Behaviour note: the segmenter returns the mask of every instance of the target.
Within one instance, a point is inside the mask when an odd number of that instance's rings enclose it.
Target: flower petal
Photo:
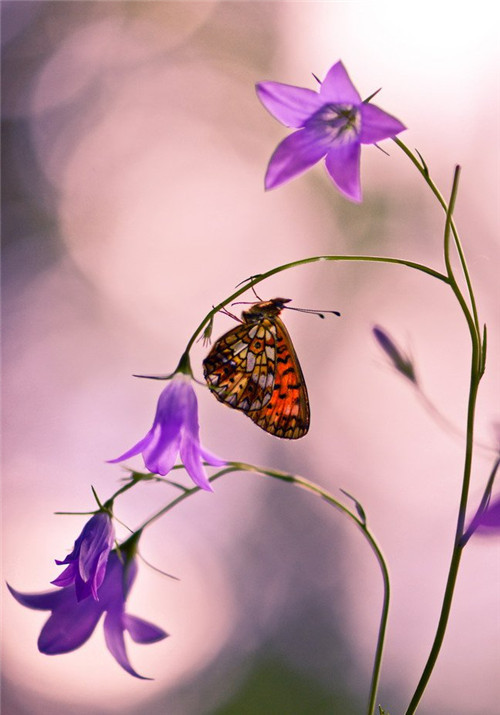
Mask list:
[[[476,515],[472,522],[471,527],[478,530],[476,533],[480,533],[483,535],[494,535],[500,533],[500,496],[490,502],[488,506],[480,515]]]
[[[182,423],[182,410],[179,410],[179,399],[182,403],[184,382],[175,378],[169,382],[160,395],[152,427],[143,439],[119,457],[108,461],[110,463],[116,463],[132,457],[142,452],[146,466],[150,471],[160,474],[167,474],[150,467],[149,463],[156,465],[158,456],[156,450],[159,444],[161,450],[180,430]],[[165,460],[173,466],[176,457],[175,453],[173,460],[169,459]]]
[[[288,136],[278,145],[269,162],[265,179],[265,190],[275,188],[305,171],[322,158],[328,151],[330,144],[326,142],[325,137],[305,129],[301,129]]]
[[[65,591],[61,590],[54,590],[38,593],[30,593],[30,594],[18,592],[7,583],[9,590],[15,599],[23,606],[36,610],[52,610],[58,606],[65,599]]]
[[[85,526],[82,534],[84,537],[81,544],[78,563],[80,575],[83,580],[87,581],[94,577],[97,565],[104,553],[106,561],[114,539],[114,531],[110,516],[104,512],[97,512]]]
[[[102,552],[99,557],[98,561],[95,567],[95,573],[93,578],[91,582],[91,586],[92,594],[95,600],[99,600],[98,595],[98,590],[104,581],[106,570],[109,554],[108,552]]]
[[[493,502],[491,503],[482,516],[480,520],[480,528],[491,529],[498,531],[500,530],[500,498],[498,498]]]
[[[128,614],[124,614],[122,620],[124,627],[129,633],[133,640],[138,643],[148,644],[160,641],[169,636],[169,634],[159,627],[141,618]]]
[[[382,110],[378,107],[369,103],[359,105],[362,118],[359,139],[360,142],[366,144],[375,143],[387,138],[393,137],[407,128],[398,120],[398,119]]]
[[[181,459],[190,477],[197,486],[207,491],[213,491],[201,461],[200,446],[186,431],[181,441],[180,452]]]
[[[179,449],[181,437],[180,433],[185,419],[190,392],[194,393],[189,380],[183,374],[177,374],[169,383],[160,395],[153,425],[151,439],[148,445],[143,449],[143,457],[146,466],[150,471],[164,476],[171,470],[175,463]]]
[[[321,85],[319,93],[323,104],[326,102],[333,102],[350,103],[356,105],[361,103],[361,97],[351,81],[343,63],[340,61],[331,67]]]
[[[160,427],[156,425],[157,437],[143,452],[144,463],[150,472],[164,476],[169,473],[175,463],[179,450],[181,439],[181,434],[176,430],[166,425]]]
[[[302,127],[307,118],[317,111],[323,102],[315,91],[282,83],[268,81],[256,84],[256,91],[259,99],[268,111],[285,126],[296,128]]]
[[[215,455],[211,452],[207,450],[202,446],[200,444],[200,452],[201,458],[211,466],[222,466],[227,464],[227,460],[224,460]]]
[[[142,439],[135,445],[120,456],[116,458],[106,461],[109,463],[115,463],[123,461],[132,457],[140,453],[147,447],[151,440],[153,436],[153,430],[151,429],[143,439]]]
[[[73,589],[66,589],[61,592],[65,597],[65,603],[55,609],[43,627],[38,640],[38,647],[41,652],[48,655],[62,654],[75,650],[85,643],[92,634],[102,614],[102,610],[94,599],[88,599],[77,604]]]
[[[198,407],[196,395],[191,385],[186,385],[189,389],[185,390],[183,408],[183,427],[190,435],[193,439],[199,442],[199,430],[198,411]]]
[[[69,564],[66,568],[57,578],[50,582],[54,585],[61,587],[66,587],[72,585],[75,581],[75,577],[77,573],[77,564],[74,562]],[[60,565],[65,562],[55,560],[58,565]]]
[[[109,556],[105,579],[99,591],[101,609],[107,610],[117,603],[121,604],[122,610],[126,598],[136,578],[138,569],[136,559],[124,562],[125,554],[118,555],[117,551],[112,551]]]
[[[326,157],[326,167],[331,177],[339,190],[352,200],[357,202],[361,201],[360,170],[360,145],[356,142],[352,143],[333,147],[328,153]]]
[[[131,665],[126,651],[124,639],[124,628],[122,622],[122,614],[119,610],[108,611],[104,621],[104,632],[106,644],[108,649],[115,659],[124,670],[133,676],[142,679],[149,680],[151,679],[137,673]]]

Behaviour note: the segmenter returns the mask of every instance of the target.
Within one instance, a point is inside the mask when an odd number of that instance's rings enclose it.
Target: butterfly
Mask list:
[[[287,439],[299,439],[309,431],[310,413],[308,395],[302,371],[288,332],[279,315],[290,299],[275,298],[270,300],[258,302],[242,313],[242,322],[218,339],[203,362],[204,375],[208,385],[217,399],[231,407],[242,411],[260,427],[272,435]]]

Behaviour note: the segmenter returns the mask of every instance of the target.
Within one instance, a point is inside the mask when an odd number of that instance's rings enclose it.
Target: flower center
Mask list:
[[[308,120],[307,125],[325,134],[333,143],[346,144],[355,140],[360,132],[361,116],[359,109],[355,106],[351,104],[335,104],[326,104]]]

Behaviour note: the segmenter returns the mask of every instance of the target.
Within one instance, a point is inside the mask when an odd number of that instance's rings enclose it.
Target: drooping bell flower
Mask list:
[[[58,565],[67,564],[67,568],[52,582],[55,586],[65,587],[74,584],[77,602],[92,595],[95,600],[99,600],[98,591],[104,579],[108,559],[114,540],[114,530],[111,518],[108,513],[102,511],[95,514],[86,524],[74,544],[73,550],[63,561],[55,559]]]
[[[50,656],[74,651],[80,647],[89,639],[102,615],[104,614],[104,632],[107,648],[122,668],[135,677],[145,679],[133,669],[127,655],[123,631],[127,631],[136,643],[150,644],[163,639],[169,635],[162,629],[149,622],[125,612],[126,600],[137,574],[137,565],[134,557],[122,561],[115,550],[109,556],[104,579],[99,590],[99,601],[89,598],[77,601],[75,583],[56,590],[40,593],[21,593],[9,586],[9,590],[18,602],[31,609],[52,611],[42,629],[38,641],[39,651]]]
[[[164,476],[169,473],[176,461],[178,455],[194,483],[204,490],[213,491],[203,465],[203,460],[212,466],[220,466],[227,463],[205,449],[200,443],[197,400],[190,377],[179,371],[168,383],[160,395],[153,424],[151,428],[143,439],[119,457],[108,461],[114,463],[119,462],[141,453],[146,467],[150,472]]]
[[[373,334],[378,343],[389,359],[396,370],[416,386],[418,382],[414,365],[410,357],[404,353],[402,349],[398,346],[392,337],[388,334],[386,330],[376,325],[373,329]]]

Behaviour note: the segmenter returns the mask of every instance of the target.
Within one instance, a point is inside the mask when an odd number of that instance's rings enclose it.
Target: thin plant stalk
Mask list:
[[[396,144],[406,155],[414,165],[422,176],[443,209],[449,218],[449,223],[466,283],[470,299],[474,325],[479,336],[480,334],[480,329],[477,308],[472,283],[458,232],[451,214],[449,214],[449,208],[445,200],[433,180],[431,179],[428,168],[422,158],[417,158],[414,154],[397,136],[392,139]]]
[[[322,261],[363,262],[394,264],[405,266],[425,273],[447,284],[449,280],[448,276],[434,269],[420,263],[403,259],[387,257],[350,255],[323,255],[306,258],[283,264],[256,276],[250,278],[239,288],[223,301],[216,305],[203,319],[190,338],[180,362],[182,363],[203,329],[218,312],[245,292],[264,280],[278,273],[300,266]]]
[[[383,600],[370,687],[367,711],[367,715],[374,715],[378,690],[389,611],[391,590],[388,568],[380,548],[375,539],[366,526],[366,520],[354,514],[328,492],[317,485],[299,476],[286,474],[275,470],[256,468],[242,463],[238,466],[245,471],[256,471],[261,474],[282,480],[293,484],[317,495],[338,509],[354,522],[364,535],[376,558],[381,571],[383,582]]]
[[[381,571],[383,583],[383,600],[371,681],[367,711],[367,715],[374,715],[381,669],[390,602],[390,580],[387,566],[380,547],[368,528],[364,516],[354,514],[344,505],[333,497],[329,492],[310,481],[300,476],[289,474],[276,470],[262,468],[250,464],[238,462],[228,462],[227,465],[209,478],[210,483],[227,474],[241,471],[254,473],[290,483],[318,496],[340,511],[347,517],[356,524],[363,534],[374,554]],[[182,494],[146,520],[135,533],[140,535],[144,530],[154,522],[187,498],[200,491],[199,486],[184,490]]]
[[[417,687],[405,715],[412,715],[416,710],[429,681],[441,649],[448,622],[464,544],[463,539],[466,511],[470,485],[474,439],[475,410],[479,385],[481,377],[481,344],[474,295],[460,241],[452,220],[452,216],[458,188],[460,169],[456,168],[450,201],[446,209],[446,221],[444,241],[445,260],[450,284],[467,321],[472,344],[470,381],[467,414],[466,444],[462,488],[455,537],[441,611],[432,647]],[[454,275],[450,257],[450,231],[453,233],[463,272],[466,278],[473,314],[471,315]],[[433,188],[427,173],[414,161],[429,185]],[[409,151],[404,147],[405,154],[410,155]]]

